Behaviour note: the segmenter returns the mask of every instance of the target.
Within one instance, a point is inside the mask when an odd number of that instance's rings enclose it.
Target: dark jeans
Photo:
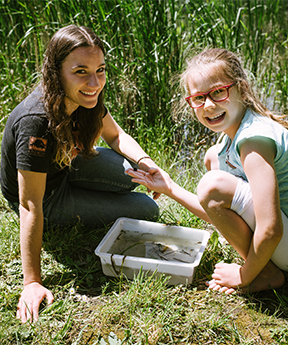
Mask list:
[[[105,148],[96,148],[101,154],[90,160],[84,160],[80,154],[74,159],[71,170],[69,170],[65,178],[61,183],[48,197],[44,198],[43,205],[44,217],[48,227],[56,225],[66,225],[80,221],[87,227],[101,227],[114,221],[120,217],[126,217],[138,219],[152,220],[156,220],[159,215],[159,210],[158,206],[153,199],[145,194],[131,191],[138,185],[131,182],[131,177],[125,174],[125,169],[133,167],[137,167],[137,165],[129,161],[111,149]],[[14,209],[16,205],[11,205]]]

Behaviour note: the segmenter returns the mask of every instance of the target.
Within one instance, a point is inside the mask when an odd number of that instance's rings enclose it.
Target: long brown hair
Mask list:
[[[105,51],[103,43],[97,35],[89,28],[82,26],[70,25],[60,29],[54,34],[49,43],[46,52],[42,68],[42,86],[44,94],[44,104],[49,122],[49,128],[52,132],[57,142],[55,161],[61,166],[70,165],[72,160],[72,152],[75,146],[72,131],[72,119],[66,112],[64,100],[65,94],[60,80],[62,64],[66,57],[75,49],[79,47],[99,47],[105,56]],[[103,126],[102,120],[105,112],[104,102],[103,104],[104,94],[103,89],[99,96],[97,105],[91,109],[86,109],[79,107],[76,111],[83,113],[77,118],[80,134],[78,139],[83,148],[82,153],[85,158],[89,158],[97,153],[92,147],[99,137]]]
[[[218,67],[219,75],[223,76],[230,82],[235,82],[241,95],[243,104],[246,109],[250,109],[259,114],[270,118],[282,124],[286,128],[288,129],[288,124],[286,120],[284,120],[284,116],[278,116],[272,113],[260,100],[255,93],[248,81],[247,76],[241,64],[241,62],[237,55],[226,49],[213,48],[213,49],[204,50],[199,54],[195,56],[189,61],[186,69],[182,74],[180,78],[182,87],[189,93],[189,89],[188,82],[189,78],[193,78],[193,70],[201,68],[206,65],[213,64]]]

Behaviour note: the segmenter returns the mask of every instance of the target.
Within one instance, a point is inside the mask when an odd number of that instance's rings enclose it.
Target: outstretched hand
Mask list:
[[[33,320],[36,321],[38,320],[39,307],[42,301],[47,297],[48,304],[52,304],[54,300],[52,293],[38,282],[34,282],[25,286],[20,298],[17,309],[17,313],[16,317],[24,323],[28,321],[32,322]]]
[[[157,199],[161,193],[168,195],[171,191],[172,180],[168,174],[162,170],[158,168],[150,168],[148,172],[138,169],[135,171],[132,169],[126,169],[126,173],[132,177],[132,181],[144,185],[149,191],[154,190],[154,199]]]

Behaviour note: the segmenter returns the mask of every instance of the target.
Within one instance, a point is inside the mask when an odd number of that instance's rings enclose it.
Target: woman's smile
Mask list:
[[[92,92],[85,91],[81,91],[79,92],[87,96],[95,96],[97,92],[98,91]]]

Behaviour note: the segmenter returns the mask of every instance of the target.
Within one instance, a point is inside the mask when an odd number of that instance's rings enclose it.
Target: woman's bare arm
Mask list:
[[[20,170],[18,172],[19,197],[20,229],[20,240],[22,264],[24,277],[24,289],[21,295],[18,305],[17,316],[23,322],[30,320],[37,320],[38,316],[39,306],[43,299],[47,297],[49,303],[53,302],[53,297],[50,291],[43,287],[41,277],[41,269],[40,256],[42,243],[43,227],[43,215],[42,206],[46,183],[46,174]]]

